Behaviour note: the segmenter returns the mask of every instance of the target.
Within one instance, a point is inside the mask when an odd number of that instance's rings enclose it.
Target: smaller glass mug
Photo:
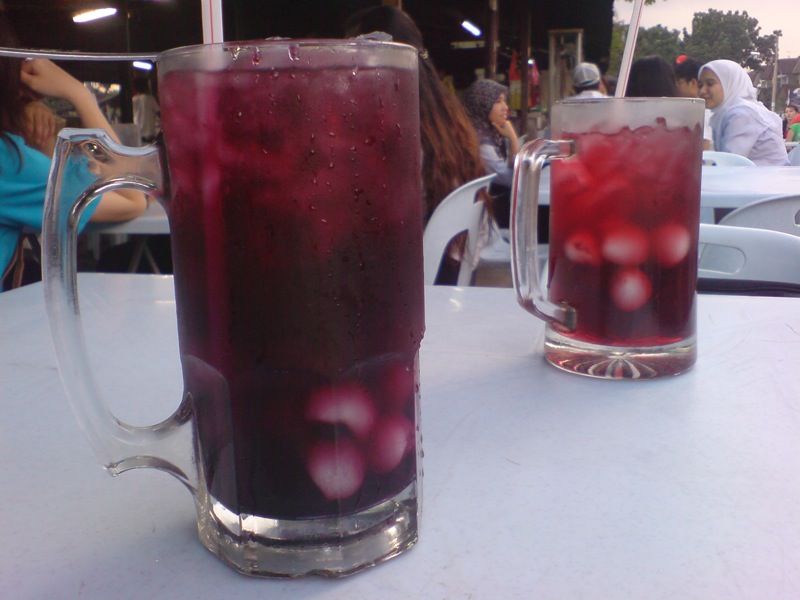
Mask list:
[[[697,257],[704,101],[681,98],[605,98],[601,99],[568,99],[554,104],[551,127],[554,140],[535,140],[525,145],[516,158],[512,198],[512,276],[520,306],[547,322],[545,337],[545,359],[565,371],[601,378],[622,379],[652,378],[683,373],[696,362],[696,301]],[[543,295],[538,268],[537,211],[540,176],[545,165],[550,167],[551,184],[547,299]]]
[[[242,573],[261,576],[348,575],[401,553],[417,541],[421,474],[420,465],[418,352],[424,328],[421,193],[417,52],[409,46],[369,40],[299,41],[282,40],[215,44],[169,50],[157,58],[164,138],[145,148],[123,148],[99,130],[64,130],[59,136],[45,208],[44,239],[46,300],[59,368],[72,405],[99,458],[113,475],[142,466],[168,471],[194,494],[200,540],[213,552]],[[170,223],[179,343],[184,384],[183,400],[172,418],[151,427],[134,427],[116,420],[93,382],[81,336],[75,273],[76,225],[84,208],[99,194],[119,188],[134,188],[159,197]],[[96,178],[77,199],[62,178],[89,163]]]

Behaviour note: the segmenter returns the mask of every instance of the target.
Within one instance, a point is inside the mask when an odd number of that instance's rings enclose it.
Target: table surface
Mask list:
[[[179,483],[161,472],[136,470],[112,479],[99,467],[70,412],[58,376],[46,326],[41,284],[0,294],[0,374],[3,417],[0,423],[0,460],[3,477],[0,498],[8,517],[0,531],[0,582],[4,599],[185,599],[314,598],[337,599],[676,598],[797,599],[800,586],[800,299],[701,295],[699,302],[699,362],[691,372],[675,378],[645,382],[600,381],[559,372],[542,360],[543,325],[517,306],[511,289],[427,287],[426,291],[427,329],[420,356],[424,445],[423,521],[419,545],[398,558],[344,580],[259,580],[240,576],[204,549],[196,539],[192,498]],[[181,392],[171,277],[83,274],[79,278],[86,336],[100,386],[113,396],[112,408],[119,417],[141,425],[165,418],[177,404]]]
[[[752,167],[730,166],[707,166],[702,168],[701,187],[701,206],[708,208],[736,208],[761,199],[783,195],[800,194],[800,167]],[[549,204],[549,169],[545,169],[540,186],[541,204]]]
[[[701,206],[708,208],[737,208],[754,201],[770,197],[795,193],[800,194],[800,167],[747,167],[714,166],[702,168]],[[132,234],[169,234],[169,227],[166,214],[159,202],[151,201],[145,215],[133,220],[119,223],[92,223],[87,226],[87,231],[99,233]],[[543,174],[540,191],[540,203],[549,205],[549,168]]]
[[[159,202],[154,200],[148,202],[148,206],[144,214],[138,218],[127,221],[119,222],[110,222],[96,223],[90,222],[86,227],[86,232],[109,234],[143,234],[148,235],[165,234],[169,234],[169,226],[166,213],[164,209]]]

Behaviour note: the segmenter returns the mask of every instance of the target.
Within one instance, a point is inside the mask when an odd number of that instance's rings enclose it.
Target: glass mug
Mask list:
[[[402,553],[418,540],[421,451],[418,423],[418,352],[424,328],[421,193],[417,53],[410,46],[370,40],[280,41],[216,44],[168,50],[157,58],[164,138],[148,148],[123,148],[98,130],[66,130],[60,134],[46,203],[44,232],[46,301],[59,365],[73,408],[102,462],[113,475],[139,466],[161,469],[174,475],[194,493],[200,541],[211,551],[243,573],[262,576],[347,575]],[[171,233],[178,332],[185,393],[178,409],[165,423],[140,428],[116,421],[94,385],[81,341],[74,259],[77,216],[97,194],[127,186],[157,196],[167,211]],[[64,191],[63,172],[87,162],[96,179],[77,201]]]
[[[683,373],[696,362],[696,292],[700,186],[704,109],[703,100],[678,98],[607,98],[563,101],[554,104],[551,127],[554,140],[535,140],[526,145],[517,156],[512,194],[512,276],[520,305],[546,322],[544,357],[552,364],[567,371],[600,378],[625,379],[653,378]],[[550,231],[546,298],[543,293],[538,270],[536,217],[541,170],[550,166]]]

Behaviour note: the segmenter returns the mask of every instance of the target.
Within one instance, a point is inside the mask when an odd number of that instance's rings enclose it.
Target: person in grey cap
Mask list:
[[[573,72],[573,87],[576,93],[572,98],[602,98],[607,96],[600,90],[602,80],[600,70],[594,63],[582,62],[577,65]]]

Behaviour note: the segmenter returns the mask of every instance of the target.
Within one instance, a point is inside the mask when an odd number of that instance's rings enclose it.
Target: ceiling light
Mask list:
[[[117,13],[117,8],[101,8],[98,9],[80,12],[73,15],[73,21],[76,23],[82,23],[99,19],[111,16]]]
[[[480,37],[482,33],[480,29],[468,20],[464,20],[460,25],[469,32],[476,37]]]

